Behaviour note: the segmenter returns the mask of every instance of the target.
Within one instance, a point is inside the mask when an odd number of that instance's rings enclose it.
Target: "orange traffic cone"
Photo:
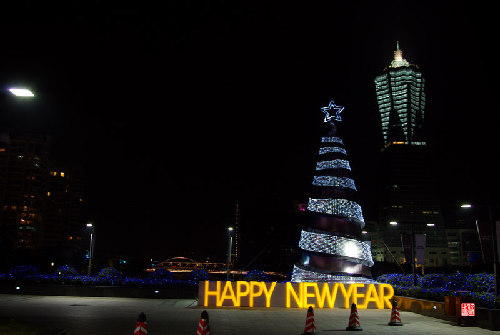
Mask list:
[[[315,328],[314,314],[312,306],[311,305],[308,309],[306,318],[306,322],[304,332],[302,335],[313,334],[315,333],[316,327]]]
[[[362,329],[360,326],[358,314],[356,305],[354,302],[351,306],[351,310],[348,327],[346,327],[346,330],[349,331],[361,331]]]
[[[200,320],[198,325],[196,335],[209,335],[211,334],[209,324],[209,320],[208,313],[205,311],[204,310],[201,314]]]
[[[147,335],[147,323],[145,314],[142,312],[141,312],[138,317],[136,325],[134,332],[134,335]]]
[[[399,309],[397,305],[397,301],[395,299],[392,304],[392,308],[390,321],[388,324],[388,325],[393,326],[401,326],[403,325],[400,318]]]

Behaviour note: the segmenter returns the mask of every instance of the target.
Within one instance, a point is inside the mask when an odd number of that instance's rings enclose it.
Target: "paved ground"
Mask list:
[[[196,302],[192,300],[162,299],[108,298],[31,296],[21,295],[0,295],[0,317],[10,317],[23,321],[52,326],[66,331],[68,335],[87,335],[91,334],[108,335],[132,334],[138,314],[144,311],[148,320],[148,335],[184,334],[195,335],[202,309],[196,306]],[[264,309],[233,309],[229,308],[219,309],[208,309],[211,330],[213,335],[256,334],[261,335],[270,334],[274,335],[281,334],[300,335],[304,329],[307,310],[278,308]],[[387,326],[390,316],[390,310],[359,310],[360,323],[364,334],[451,334],[455,335],[466,334],[491,334],[493,331],[475,327],[461,327],[449,322],[409,312],[401,312],[403,327],[393,327]],[[345,331],[351,311],[343,309],[334,310],[315,310],[315,323],[319,334],[332,334]]]

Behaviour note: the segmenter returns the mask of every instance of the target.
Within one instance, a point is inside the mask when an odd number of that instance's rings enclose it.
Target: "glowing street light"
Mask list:
[[[10,88],[9,91],[14,95],[18,97],[34,97],[34,93],[28,89],[24,88]]]
[[[230,279],[230,265],[231,261],[232,245],[232,237],[233,227],[229,227],[227,228],[228,238],[228,245],[227,264],[227,272],[226,281],[229,281]]]
[[[90,276],[91,274],[92,260],[93,256],[94,242],[94,227],[92,223],[90,222],[86,224],[87,228],[90,228],[90,240],[89,255],[89,259],[87,275]]]
[[[463,208],[471,208],[472,206],[472,205],[468,203],[463,203],[465,204],[461,204],[460,207]]]

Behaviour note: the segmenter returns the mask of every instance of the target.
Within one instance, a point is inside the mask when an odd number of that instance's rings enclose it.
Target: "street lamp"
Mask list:
[[[28,89],[24,88],[9,88],[9,91],[14,95],[18,97],[34,97],[34,95],[32,91]]]
[[[91,274],[92,261],[94,250],[94,245],[95,241],[94,232],[94,227],[92,223],[90,222],[86,224],[87,228],[90,228],[90,239],[89,254],[89,258],[87,274],[89,277]]]
[[[227,272],[226,281],[229,281],[230,279],[230,265],[231,261],[232,245],[232,233],[234,229],[232,227],[228,227],[227,229],[228,237],[228,244],[227,263]]]
[[[497,231],[495,223],[493,219],[493,206],[489,205],[474,205],[476,207],[487,208],[488,210],[490,227],[491,231],[492,244],[493,248],[493,261],[494,283],[494,288],[495,296],[498,296],[499,292],[500,283],[499,282],[499,276],[497,271],[498,267],[498,251],[497,235]],[[473,206],[472,204],[468,203],[464,203],[459,206],[462,208],[472,208]],[[479,227],[476,219],[476,226],[479,233]],[[484,251],[483,253],[483,260],[484,258]],[[481,235],[480,238],[481,240]]]
[[[416,286],[416,269],[415,264],[414,245],[414,238],[413,227],[413,223],[411,223],[411,266],[412,270],[413,286]],[[399,222],[395,221],[390,221],[389,223],[390,225],[397,226]]]

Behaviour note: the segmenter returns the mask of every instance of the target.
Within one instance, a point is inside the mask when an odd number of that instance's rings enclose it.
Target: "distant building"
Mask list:
[[[38,257],[47,256],[61,257],[68,256],[68,249],[74,250],[78,249],[84,223],[82,174],[75,169],[65,170],[61,168],[54,168],[49,159],[51,140],[48,136],[11,134],[1,133],[0,138],[0,246],[3,257],[2,262],[11,262],[16,256],[30,254]]]
[[[65,254],[65,258],[71,257],[73,253],[79,250],[81,244],[82,234],[86,223],[83,172],[80,166],[65,165],[57,167],[53,163],[49,173],[44,211],[43,227],[42,234],[43,238],[42,243],[43,248],[48,249],[62,250]]]

